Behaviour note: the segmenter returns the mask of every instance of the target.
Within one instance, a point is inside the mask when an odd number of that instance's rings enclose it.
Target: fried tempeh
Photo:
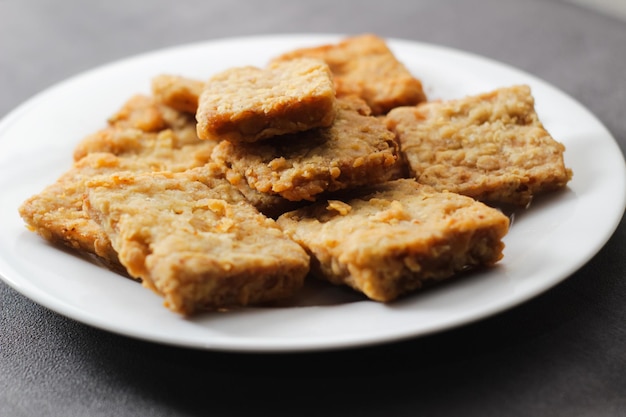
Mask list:
[[[345,38],[338,43],[298,49],[287,52],[275,58],[274,62],[306,57],[310,57],[324,60],[329,66],[332,73],[337,96],[352,95],[357,95],[366,101],[374,115],[381,115],[398,106],[414,105],[427,100],[420,80],[411,74],[405,66],[395,56],[383,38],[372,34],[364,34]]]
[[[123,173],[93,177],[88,183],[86,206],[89,214],[106,232],[122,263],[131,276],[142,279],[143,284],[165,297],[165,305],[172,310],[187,315],[205,309],[215,309],[252,304],[288,297],[300,288],[309,268],[309,257],[299,245],[286,237],[274,221],[261,214],[227,181],[221,175],[221,168],[213,163],[204,167],[190,170],[183,173]]]
[[[424,103],[417,106],[396,108],[387,115],[387,126],[397,133],[402,151],[408,162],[410,169],[419,182],[433,186],[437,189],[460,193],[484,201],[525,207],[536,194],[563,188],[571,178],[573,172],[565,166],[563,156],[565,148],[550,135],[539,120],[534,108],[534,99],[528,86],[520,85],[495,90],[491,92],[454,100]]]
[[[328,66],[322,60],[304,58],[281,62],[277,62],[262,68],[249,66],[231,68],[215,75],[208,80],[200,97],[196,115],[198,136],[202,139],[228,140],[232,142],[254,142],[264,139],[331,125],[335,116],[335,91]]]
[[[388,130],[380,119],[370,115],[368,107],[363,100],[353,96],[338,99],[338,113],[332,127],[315,129],[272,140],[248,144],[234,144],[225,140],[216,146],[212,156],[216,162],[223,164],[232,172],[230,176],[235,180],[240,181],[237,177],[245,179],[251,188],[263,193],[279,195],[291,201],[313,200],[321,193],[335,191],[360,185],[385,181],[397,172],[398,148],[394,133]]]
[[[152,92],[157,101],[179,111],[195,115],[197,111],[198,107],[199,98],[206,83],[202,81],[176,75],[162,74],[153,78],[151,84]]]
[[[367,188],[361,195],[352,192],[350,197],[343,200],[320,201],[310,206],[283,214],[276,220],[286,234],[302,245],[312,257],[311,268],[314,275],[335,284],[350,286],[375,301],[389,302],[428,283],[446,279],[467,268],[493,265],[502,258],[504,245],[502,239],[508,231],[509,219],[499,211],[468,197],[452,193],[440,193],[411,179],[399,179]]]

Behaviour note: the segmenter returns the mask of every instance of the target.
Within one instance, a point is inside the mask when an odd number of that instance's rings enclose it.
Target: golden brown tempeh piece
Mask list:
[[[396,108],[387,115],[388,127],[396,132],[403,152],[412,172],[419,182],[430,185],[439,190],[446,190],[463,194],[485,201],[526,206],[537,193],[563,188],[571,178],[573,172],[565,167],[563,156],[564,146],[552,138],[540,121],[534,109],[534,101],[529,86],[513,86],[478,95],[449,101],[426,103],[412,107]]]
[[[360,196],[339,200],[321,201],[310,206],[283,214],[277,221],[287,234],[302,245],[312,257],[312,274],[336,284],[348,285],[376,301],[389,302],[404,294],[421,288],[425,283],[450,278],[456,273],[471,267],[492,265],[501,259],[504,246],[502,239],[508,231],[509,219],[499,211],[467,197],[452,193],[440,193],[411,179],[399,179],[371,187]]]
[[[272,137],[331,125],[335,116],[335,91],[328,66],[321,60],[304,58],[283,62],[276,62],[263,69],[251,66],[231,68],[213,76],[207,82],[201,95],[196,115],[198,136],[202,139],[227,140],[234,142],[253,142]]]
[[[299,245],[286,237],[274,221],[261,214],[227,181],[221,175],[221,168],[212,163],[204,167],[190,170],[183,173],[122,173],[92,178],[88,183],[87,210],[108,235],[122,263],[133,277],[141,278],[145,285],[163,296],[167,307],[181,314],[192,314],[200,310],[239,306],[280,299],[291,295],[301,287],[309,268],[309,257]]]
[[[213,153],[214,160],[225,165],[232,172],[228,175],[235,181],[245,179],[251,188],[264,193],[280,195],[290,201],[314,200],[319,194],[357,186],[385,181],[397,172],[398,148],[393,132],[389,131],[381,120],[370,115],[368,106],[359,98],[353,96],[338,99],[339,108],[335,121],[331,127],[311,130],[273,140],[250,144],[234,144],[224,140],[216,146]]]

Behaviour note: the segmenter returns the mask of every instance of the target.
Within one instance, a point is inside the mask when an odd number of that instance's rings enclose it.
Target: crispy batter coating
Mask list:
[[[83,209],[83,197],[86,190],[85,181],[96,175],[125,170],[149,170],[144,161],[129,158],[121,159],[109,153],[92,153],[73,164],[73,167],[59,177],[56,182],[46,187],[39,193],[27,199],[19,208],[19,213],[30,229],[34,231],[47,240],[55,244],[61,244],[84,254],[92,254],[98,256],[107,265],[117,270],[123,269],[119,263],[116,253],[112,247],[109,239],[98,224],[93,221]]]
[[[363,293],[372,300],[389,302],[402,295],[421,288],[425,283],[446,279],[469,267],[493,265],[502,258],[504,245],[502,239],[508,231],[509,219],[499,211],[468,197],[452,193],[440,193],[411,179],[399,179],[370,187],[360,196],[339,200],[320,201],[310,206],[283,214],[276,220],[286,233],[305,248],[312,258],[311,268],[313,275],[339,285],[347,285]]]
[[[412,75],[404,65],[395,56],[388,46],[384,39],[372,34],[366,34],[357,36],[348,37],[336,44],[331,44],[293,50],[275,58],[275,62],[305,57],[310,57],[324,60],[329,66],[333,76],[337,96],[350,95],[357,95],[364,99],[371,108],[374,115],[385,114],[394,107],[412,105],[417,104],[426,100],[421,81]]]
[[[318,127],[327,127],[333,122],[335,115],[335,91],[328,66],[321,60],[303,58],[284,62],[274,63],[263,69],[251,66],[231,68],[213,76],[206,84],[201,95],[196,115],[198,136],[202,139],[227,140],[234,142],[252,142],[289,133],[299,132]]]
[[[109,118],[107,126],[89,135],[78,143],[74,151],[74,160],[79,160],[87,154],[93,152],[109,152],[119,156],[149,154],[154,152],[155,148],[166,149],[181,149],[188,145],[196,146],[198,150],[203,149],[210,149],[211,145],[200,140],[197,136],[194,116],[176,110],[157,101],[152,97],[139,94],[133,96],[123,104],[121,108]],[[169,131],[167,138],[158,138],[158,134]]]
[[[228,175],[235,182],[245,179],[251,188],[263,193],[277,194],[291,201],[314,200],[318,194],[386,180],[397,171],[398,152],[394,133],[388,130],[380,119],[369,115],[369,107],[360,99],[353,96],[338,100],[339,109],[335,121],[331,127],[311,130],[279,139],[250,144],[234,144],[225,140],[216,146],[212,155],[215,161],[226,165],[232,172]]]
[[[260,192],[252,188],[247,182],[244,177],[220,164],[225,173],[225,176],[232,185],[234,185],[255,208],[268,217],[275,219],[282,214],[300,207],[306,203],[306,201],[291,201],[277,194],[271,194]]]
[[[151,87],[153,95],[157,101],[181,112],[189,113],[195,115],[198,107],[199,97],[206,84],[202,81],[176,75],[162,74],[152,78]]]
[[[155,171],[179,172],[204,165],[209,162],[214,143],[198,139],[195,133],[195,121],[190,117],[168,107],[159,104],[151,97],[136,95],[129,99],[109,120],[109,126],[87,137],[75,148],[73,165],[53,183],[37,194],[30,197],[20,206],[19,211],[29,228],[53,243],[62,244],[83,253],[95,255],[106,264],[119,271],[120,267],[116,254],[106,236],[98,225],[94,223],[83,209],[83,199],[85,191],[85,182],[95,175],[124,171],[142,172]]]
[[[564,187],[571,178],[572,171],[565,167],[563,156],[564,146],[552,138],[540,121],[534,109],[534,101],[529,86],[521,85],[499,89],[479,95],[448,101],[424,103],[417,106],[393,109],[387,116],[387,126],[396,132],[412,173],[420,183],[428,184],[439,190],[446,190],[463,194],[485,201],[526,206],[536,194]]]
[[[234,186],[220,176],[221,170],[212,163],[204,167],[180,173],[120,173],[92,178],[88,183],[86,206],[90,216],[101,225],[109,237],[121,261],[131,276],[140,278],[145,285],[163,296],[167,307],[176,312],[188,315],[203,309],[214,309],[252,304],[288,297],[300,288],[309,268],[309,257],[300,246],[285,236],[275,222],[261,214],[247,202]]]

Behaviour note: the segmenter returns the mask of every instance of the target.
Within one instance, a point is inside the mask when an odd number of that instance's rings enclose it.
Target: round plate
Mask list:
[[[138,284],[59,247],[52,246],[26,228],[17,211],[23,201],[57,179],[71,165],[73,148],[84,136],[104,126],[105,121],[134,93],[149,93],[151,77],[167,72],[202,79],[229,67],[248,65],[264,66],[270,58],[291,49],[339,41],[338,35],[284,35],[227,39],[172,48],[125,59],[79,75],[42,92],[10,113],[0,125],[0,275],[9,285],[36,302],[70,318],[108,331],[155,342],[204,349],[259,352],[309,351],[353,347],[400,340],[456,327],[497,313],[532,298],[566,278],[594,256],[613,233],[624,212],[626,201],[626,170],[622,154],[609,132],[592,114],[567,95],[535,77],[511,67],[471,54],[442,47],[395,39],[386,39],[396,56],[423,84],[429,99],[458,98],[524,82],[531,86],[540,119],[551,134],[566,146],[565,161],[575,174],[567,189],[535,201],[529,209],[517,213],[506,240],[505,257],[498,266],[386,304],[369,301],[347,289],[310,281],[302,292],[290,302],[262,307],[248,308],[184,318],[164,308],[160,297]]]

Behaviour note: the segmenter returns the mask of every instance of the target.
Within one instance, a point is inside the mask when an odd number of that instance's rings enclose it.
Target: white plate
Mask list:
[[[33,300],[61,314],[102,329],[154,342],[197,348],[238,351],[276,352],[335,349],[394,341],[448,329],[498,313],[531,298],[558,283],[586,263],[607,241],[623,215],[626,202],[626,171],[623,157],[613,137],[593,115],[567,95],[533,76],[485,58],[441,47],[394,39],[387,39],[396,56],[423,82],[429,99],[454,98],[524,82],[531,86],[540,118],[555,138],[566,145],[565,161],[575,174],[567,190],[536,202],[526,212],[518,213],[506,239],[505,257],[498,267],[408,297],[388,305],[368,301],[349,291],[311,282],[298,298],[282,306],[252,308],[185,319],[164,308],[159,297],[137,284],[46,242],[26,228],[17,211],[18,206],[69,168],[73,147],[87,134],[96,130],[134,92],[149,92],[149,80],[159,73],[172,73],[203,79],[227,67],[245,65],[265,66],[269,58],[292,48],[338,41],[338,35],[283,35],[219,40],[163,50],[119,61],[74,77],[39,94],[8,115],[0,124],[0,275],[12,287]]]

